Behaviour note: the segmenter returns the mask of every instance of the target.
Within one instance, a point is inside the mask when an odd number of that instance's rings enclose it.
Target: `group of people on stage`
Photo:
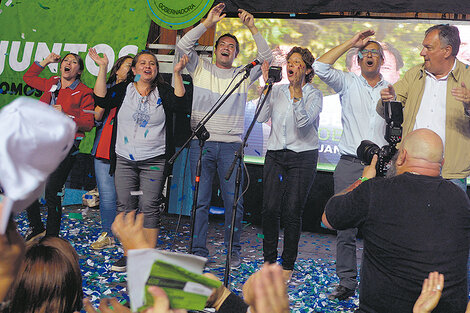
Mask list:
[[[274,85],[269,95],[261,94],[260,101],[266,100],[257,122],[272,122],[263,172],[263,197],[262,220],[264,261],[270,263],[277,263],[280,223],[284,225],[284,241],[281,262],[283,279],[291,280],[297,255],[303,212],[316,172],[319,145],[318,130],[323,101],[322,93],[311,84],[315,74],[339,95],[342,111],[343,133],[339,143],[341,157],[334,173],[334,196],[327,205],[323,219],[325,225],[337,229],[336,270],[340,283],[328,298],[343,300],[354,295],[357,286],[356,231],[361,227],[364,237],[364,252],[361,281],[360,310],[364,312],[405,312],[411,309],[429,272],[438,271],[445,276],[443,298],[437,309],[443,312],[464,312],[468,295],[466,273],[469,244],[470,204],[466,194],[466,179],[470,174],[470,68],[456,59],[460,44],[458,28],[448,25],[436,25],[426,30],[421,53],[425,63],[411,68],[393,85],[385,80],[379,71],[386,57],[381,43],[370,39],[375,31],[366,29],[316,59],[307,48],[295,47],[286,55],[288,84]],[[195,127],[228,88],[242,80],[241,69],[232,65],[241,50],[237,37],[230,34],[220,35],[215,44],[215,64],[198,55],[194,45],[204,33],[224,18],[224,4],[220,3],[211,9],[206,19],[183,36],[176,46],[176,64],[173,71],[174,87],[164,82],[160,74],[158,61],[153,53],[145,51],[118,59],[106,81],[108,60],[91,49],[90,55],[100,68],[93,91],[79,81],[84,67],[81,57],[71,53],[62,58],[52,52],[46,59],[32,65],[24,76],[25,83],[44,92],[41,100],[70,116],[77,124],[76,142],[65,159],[49,178],[46,189],[47,225],[42,224],[39,212],[40,202],[35,202],[27,210],[31,228],[28,240],[40,235],[59,236],[62,208],[58,195],[73,165],[82,135],[97,123],[97,136],[93,147],[103,233],[92,245],[93,250],[111,247],[116,244],[110,228],[117,212],[142,212],[144,217],[143,227],[150,246],[155,247],[161,220],[161,193],[168,169],[167,161],[174,151],[172,112],[191,113],[191,125]],[[210,137],[205,143],[195,219],[192,254],[209,257],[207,245],[208,217],[214,175],[218,173],[225,210],[225,247],[229,246],[232,214],[236,214],[231,262],[232,269],[242,264],[240,237],[242,232],[243,202],[241,196],[233,213],[235,174],[226,181],[225,176],[241,144],[248,87],[262,76],[267,82],[272,52],[255,25],[253,15],[244,10],[239,10],[239,19],[250,31],[257,46],[260,65],[254,66],[249,75],[205,125]],[[376,157],[368,167],[357,157],[356,150],[362,140],[370,140],[380,146],[386,145],[383,101],[401,100],[404,115],[403,142],[395,156],[387,179],[374,178]],[[352,48],[356,49],[360,75],[335,69],[333,64]],[[199,155],[199,142],[195,138],[189,147],[192,181],[196,180],[196,165]],[[190,72],[194,88],[191,106],[180,73],[185,67]],[[60,62],[60,77],[42,78],[38,76],[46,65]],[[118,271],[126,270],[126,259],[124,255],[112,268]]]

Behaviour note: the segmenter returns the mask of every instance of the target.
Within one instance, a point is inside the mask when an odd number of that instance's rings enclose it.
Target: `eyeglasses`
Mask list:
[[[369,53],[370,53],[374,56],[380,56],[380,54],[379,50],[375,49],[364,49],[358,52],[359,59],[360,57],[361,59],[366,55]]]

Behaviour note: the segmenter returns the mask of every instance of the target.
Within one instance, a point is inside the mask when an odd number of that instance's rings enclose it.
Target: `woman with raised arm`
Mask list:
[[[116,213],[116,191],[114,181],[114,177],[110,172],[110,159],[109,154],[111,142],[111,138],[114,122],[116,112],[116,108],[106,109],[97,106],[95,109],[95,118],[96,132],[95,141],[91,153],[94,157],[94,162],[95,174],[99,195],[99,203],[102,231],[97,240],[91,244],[91,248],[97,250],[114,247],[115,241],[111,229]],[[99,66],[99,70],[93,91],[96,96],[101,97],[105,97],[108,89],[115,85],[127,80],[132,63],[133,57],[129,55],[123,56],[118,59],[111,70],[110,75],[107,81],[106,80],[108,61],[106,54],[100,57],[93,48],[88,51],[90,56]]]
[[[59,236],[62,211],[62,206],[59,194],[71,170],[76,158],[80,141],[84,137],[84,133],[89,131],[94,127],[93,118],[94,103],[92,90],[79,81],[84,68],[84,64],[82,59],[79,55],[72,53],[67,54],[62,60],[59,55],[51,52],[43,61],[34,63],[23,76],[24,81],[33,88],[44,92],[39,100],[52,106],[57,110],[65,114],[74,120],[77,126],[77,131],[75,135],[75,143],[72,147],[67,156],[50,176],[46,185],[45,195],[46,205],[48,209],[48,215],[46,229],[45,229],[40,217],[40,203],[37,201],[27,208],[28,219],[31,227],[30,231],[25,240],[30,240],[40,235],[55,236]],[[45,67],[53,63],[59,63],[60,72],[60,76],[54,76],[49,79],[38,77]]]
[[[287,76],[290,84],[282,84],[274,86],[258,118],[258,122],[265,122],[271,119],[271,129],[263,172],[263,197],[262,224],[264,237],[263,242],[264,261],[270,263],[276,263],[278,254],[277,249],[281,216],[284,227],[284,243],[282,257],[283,272],[286,280],[290,280],[297,255],[302,222],[302,215],[316,172],[319,142],[318,135],[319,117],[322,107],[323,94],[310,83],[314,75],[312,67],[314,58],[308,49],[294,46],[287,55]],[[268,80],[268,65],[265,61],[262,67],[264,80]]]
[[[185,94],[181,73],[188,60],[187,56],[183,56],[178,64],[174,68],[174,88],[165,82],[159,72],[159,66],[155,55],[148,51],[142,51],[134,57],[129,74],[129,80],[118,84],[109,89],[105,97],[96,97],[97,105],[106,109],[117,108],[110,148],[111,172],[115,174],[115,183],[117,195],[117,208],[118,212],[138,210],[144,214],[144,229],[146,236],[151,242],[152,246],[156,245],[158,232],[160,225],[161,194],[166,174],[166,161],[172,155],[174,148],[172,133],[172,112],[178,110],[189,112],[189,106]],[[117,271],[126,271],[126,256],[122,256],[110,269]]]

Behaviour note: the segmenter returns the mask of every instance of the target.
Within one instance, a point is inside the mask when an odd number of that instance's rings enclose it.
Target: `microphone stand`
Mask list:
[[[200,146],[199,156],[196,168],[196,175],[195,179],[194,190],[191,213],[190,234],[190,242],[189,253],[193,252],[192,251],[194,235],[194,230],[196,215],[197,203],[202,164],[201,165],[203,149],[206,140],[211,136],[205,127],[205,125],[210,119],[220,108],[224,104],[228,98],[241,84],[245,80],[249,77],[251,69],[247,69],[243,77],[218,104],[214,107],[212,109],[197,125],[190,136],[180,149],[168,160],[169,165],[173,164],[176,159],[185,148],[188,147],[192,139],[196,136],[199,140],[199,148]]]
[[[236,164],[238,164],[236,174],[234,196],[232,210],[229,245],[227,252],[224,276],[224,286],[227,287],[231,268],[231,258],[233,246],[233,242],[238,200],[239,191],[241,183],[242,164],[244,157],[244,149],[249,136],[250,135],[255,123],[268,96],[272,89],[273,84],[272,82],[267,84],[267,92],[259,106],[256,110],[252,121],[238,150],[235,154],[235,156],[230,168],[226,173],[225,180],[229,180],[232,174]]]

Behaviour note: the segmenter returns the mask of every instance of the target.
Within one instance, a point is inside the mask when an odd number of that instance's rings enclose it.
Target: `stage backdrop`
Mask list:
[[[422,63],[423,59],[420,55],[425,30],[435,24],[443,23],[440,21],[394,20],[380,19],[342,19],[256,19],[257,27],[273,50],[274,63],[283,67],[283,80],[279,83],[287,83],[285,67],[285,57],[288,51],[294,46],[300,46],[308,48],[316,58],[322,55],[334,47],[347,40],[359,31],[371,28],[377,31],[373,39],[380,41],[384,47],[385,61],[381,69],[381,73],[388,82],[394,83],[412,66]],[[320,116],[319,137],[320,143],[318,169],[329,171],[334,170],[340,157],[338,143],[342,133],[341,114],[341,108],[338,95],[315,75],[313,85],[322,91],[324,96],[322,112]],[[249,30],[243,26],[238,18],[226,18],[217,24],[215,38],[227,32],[234,34],[240,42],[240,53],[235,60],[235,65],[244,65],[256,58],[257,50]],[[270,130],[270,123],[257,123],[249,139],[245,157],[245,161],[252,163],[263,164]],[[458,59],[465,63],[470,65],[470,22],[451,22],[459,28],[461,41]],[[246,129],[251,122],[258,99],[258,89],[265,84],[260,81],[250,86],[245,118]],[[360,76],[360,69],[357,63],[357,53],[349,53],[342,56],[334,65],[336,69],[353,72]]]
[[[100,53],[106,53],[109,59],[109,71],[117,58],[127,54],[135,55],[138,51],[145,48],[150,23],[150,19],[147,14],[147,2],[139,0],[114,1],[98,0],[44,0],[36,1],[14,0],[2,0],[0,6],[0,27],[2,31],[0,35],[0,108],[20,96],[39,98],[42,92],[33,89],[24,83],[22,76],[34,61],[42,61],[51,51],[62,56],[70,52],[78,53],[85,61],[85,69],[81,80],[92,89],[99,69],[88,55],[88,49],[94,47]],[[57,74],[58,64],[51,64],[41,73],[41,77],[48,78]],[[87,135],[81,146],[82,152],[89,152],[94,139],[93,132]]]

